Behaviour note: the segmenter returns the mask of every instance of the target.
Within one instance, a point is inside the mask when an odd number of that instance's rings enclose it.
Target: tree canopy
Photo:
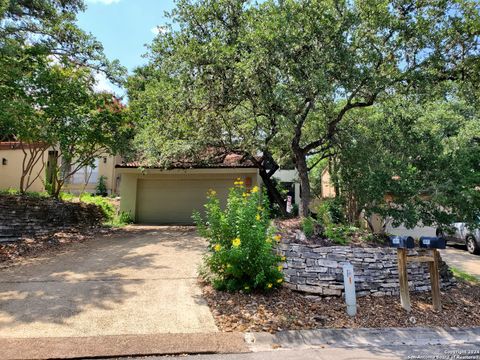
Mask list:
[[[382,1],[289,0],[256,2],[236,0],[180,0],[171,15],[172,25],[167,32],[158,35],[150,47],[148,54],[149,63],[136,71],[128,86],[132,108],[139,122],[139,150],[152,161],[164,161],[173,153],[182,153],[207,144],[228,144],[227,148],[236,148],[250,155],[263,152],[270,154],[275,162],[293,160],[298,171],[302,188],[301,215],[307,215],[310,198],[310,188],[308,159],[312,156],[329,157],[336,143],[339,126],[350,112],[372,106],[390,95],[435,96],[439,84],[448,81],[473,82],[478,76],[480,17],[477,2],[472,0]]]

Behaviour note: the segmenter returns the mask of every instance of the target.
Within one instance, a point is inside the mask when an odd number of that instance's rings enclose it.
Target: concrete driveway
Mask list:
[[[454,267],[460,270],[476,277],[480,280],[480,256],[471,254],[466,251],[465,247],[459,246],[447,246],[446,250],[441,250],[441,257],[449,266]]]
[[[206,302],[201,298],[201,291],[197,283],[197,268],[206,244],[192,229],[167,227],[146,227],[132,226],[109,237],[104,237],[74,245],[65,252],[0,271],[0,337],[62,337],[108,335],[209,332],[218,331]]]

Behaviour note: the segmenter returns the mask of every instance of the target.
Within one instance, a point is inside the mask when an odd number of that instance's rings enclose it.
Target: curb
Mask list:
[[[175,355],[186,354],[244,353],[249,351],[244,340],[244,333],[211,333],[205,334],[196,333],[192,334],[170,334],[109,336],[87,337],[21,338],[0,338],[0,358],[5,359],[29,360],[50,359],[68,359],[87,358],[133,356]]]
[[[329,329],[286,331],[279,332],[275,334],[265,333],[245,333],[245,340],[250,350],[256,352],[277,349],[335,348],[393,347],[398,346],[424,346],[447,345],[465,345],[469,344],[480,345],[480,327],[473,327],[469,328],[391,328],[369,329],[365,328],[353,329]]]

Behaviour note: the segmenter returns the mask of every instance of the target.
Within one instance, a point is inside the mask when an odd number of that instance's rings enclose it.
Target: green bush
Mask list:
[[[24,196],[32,198],[45,198],[49,197],[49,194],[45,192],[27,192],[23,194],[17,189],[13,188],[7,188],[9,189],[0,190],[0,195],[17,196]]]
[[[345,245],[349,243],[353,235],[359,231],[359,229],[353,226],[337,225],[328,225],[325,229],[325,236],[332,241],[337,244],[341,245]]]
[[[121,211],[117,218],[117,222],[119,225],[123,225],[132,224],[134,221],[132,215],[128,212]]]
[[[99,206],[104,216],[106,221],[111,221],[114,219],[116,211],[115,207],[108,198],[93,195],[89,193],[83,193],[79,199],[83,202],[89,204],[93,204]]]
[[[345,222],[345,217],[343,209],[343,205],[340,200],[335,198],[336,199],[327,199],[323,200],[321,204],[317,208],[317,219],[322,222],[325,227],[334,224],[341,224]]]
[[[249,193],[238,178],[234,187],[230,189],[226,207],[223,211],[214,190],[209,191],[205,208],[205,220],[197,211],[193,216],[201,235],[207,238],[209,242],[209,252],[205,258],[205,264],[211,275],[205,278],[210,280],[214,287],[221,290],[234,291],[242,290],[246,292],[257,290],[268,291],[280,286],[283,281],[282,267],[280,263],[283,259],[274,252],[273,243],[280,240],[280,236],[275,236],[275,230],[270,226],[269,207],[267,196],[259,191],[258,187],[254,187]]]
[[[302,219],[302,230],[304,234],[308,237],[310,237],[314,235],[315,227],[315,221],[314,219],[310,217],[307,217]]]

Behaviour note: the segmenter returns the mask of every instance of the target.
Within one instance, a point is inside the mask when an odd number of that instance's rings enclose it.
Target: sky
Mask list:
[[[84,30],[93,34],[103,44],[105,53],[110,60],[116,59],[131,72],[136,67],[146,62],[141,56],[146,52],[145,44],[149,44],[153,39],[158,26],[166,25],[165,11],[173,10],[174,0],[86,0],[87,10],[83,13],[78,14],[78,25]],[[99,75],[97,87],[100,90],[112,90],[119,95],[124,95],[122,90],[113,86],[103,77]]]

